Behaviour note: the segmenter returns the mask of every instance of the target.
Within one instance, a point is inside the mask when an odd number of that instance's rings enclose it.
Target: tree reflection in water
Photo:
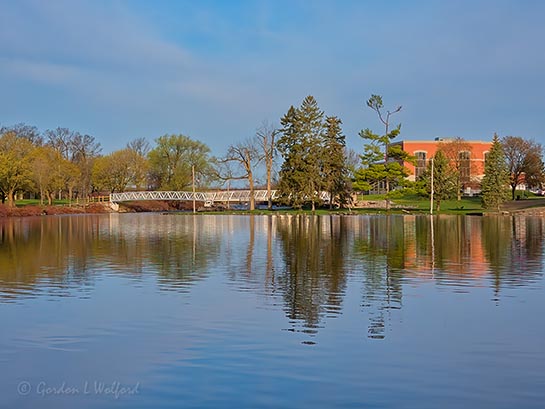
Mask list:
[[[279,219],[277,225],[283,265],[278,274],[276,286],[283,295],[285,302],[285,311],[292,324],[296,324],[300,320],[304,322],[304,333],[313,334],[317,332],[321,318],[324,314],[335,315],[341,312],[347,272],[346,262],[350,260],[347,244],[347,226],[349,219],[336,216],[325,217],[300,215],[298,216],[286,216]]]
[[[412,279],[432,280],[438,285],[455,287],[457,291],[466,291],[477,280],[489,280],[497,297],[502,285],[506,286],[525,285],[539,278],[542,273],[543,241],[543,222],[542,218],[493,216],[480,217],[444,216],[371,216],[325,217],[297,216],[285,217],[278,222],[279,238],[283,252],[282,260],[284,264],[278,286],[284,296],[286,314],[295,326],[301,320],[306,332],[315,334],[328,310],[340,313],[348,276],[363,283],[362,306],[368,320],[368,337],[378,339],[384,338],[391,311],[402,308],[403,283]]]
[[[195,226],[195,218],[182,216],[173,220],[157,215],[153,217],[111,214],[106,216],[98,215],[17,219],[6,219],[0,223],[0,300],[26,295],[31,297],[34,292],[46,291],[60,294],[58,290],[74,288],[80,290],[89,289],[98,275],[103,273],[124,275],[139,280],[144,273],[155,275],[160,289],[185,289],[196,280],[206,277],[208,263],[214,263],[218,255],[221,235],[216,225],[206,218],[200,218]],[[206,252],[198,250],[205,248]]]
[[[316,216],[294,215],[254,216],[205,216],[107,215],[7,219],[0,221],[0,303],[45,293],[52,296],[87,296],[99,275],[121,275],[137,281],[149,276],[161,291],[190,291],[194,283],[214,275],[246,291],[253,291],[265,299],[279,300],[290,325],[289,331],[301,331],[313,337],[326,322],[342,313],[348,289],[356,287],[361,294],[361,306],[370,338],[383,338],[395,310],[402,308],[404,284],[425,281],[467,292],[472,285],[488,286],[493,289],[493,298],[499,303],[502,289],[531,284],[542,276],[544,219],[529,217],[488,216],[480,217],[391,215],[387,216]]]

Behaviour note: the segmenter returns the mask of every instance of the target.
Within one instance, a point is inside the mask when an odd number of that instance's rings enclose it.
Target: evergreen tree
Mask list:
[[[390,130],[390,116],[402,110],[400,105],[393,111],[389,111],[383,112],[383,106],[382,97],[378,95],[372,95],[367,102],[367,106],[375,111],[384,126],[384,134],[377,134],[373,132],[368,128],[360,131],[359,136],[366,140],[363,154],[361,155],[362,167],[355,172],[354,177],[354,188],[358,190],[366,190],[377,189],[379,184],[383,184],[387,194],[394,186],[401,186],[406,183],[405,179],[409,174],[408,170],[403,165],[403,161],[408,160],[412,160],[408,154],[402,151],[400,147],[396,145],[391,145],[392,140],[400,134],[401,124]]]
[[[345,137],[342,133],[341,125],[342,121],[338,118],[334,116],[328,116],[325,121],[324,144],[323,148],[322,163],[323,186],[325,190],[329,192],[330,196],[330,207],[331,209],[336,199],[341,206],[347,203],[349,198],[348,167],[346,157],[346,146]]]
[[[360,156],[362,166],[354,172],[354,181],[353,185],[354,189],[362,191],[367,190],[378,190],[379,184],[388,181],[388,187],[391,188],[399,186],[404,186],[409,182],[405,179],[410,175],[409,170],[402,164],[405,162],[414,162],[414,158],[406,152],[402,150],[400,146],[396,145],[388,145],[388,162],[381,161],[382,153],[376,144],[365,144],[364,153]]]
[[[503,148],[497,135],[495,133],[493,140],[492,146],[488,154],[485,164],[485,174],[481,183],[482,197],[482,201],[484,209],[495,209],[500,210],[501,204],[509,199],[509,192],[507,187],[509,186],[509,173]]]
[[[281,120],[282,134],[278,141],[278,149],[284,160],[280,171],[279,192],[284,201],[298,208],[302,207],[306,201],[310,201],[314,212],[318,196],[323,187],[321,173],[321,158],[323,146],[323,112],[319,108],[314,96],[307,96],[298,109],[291,107]]]

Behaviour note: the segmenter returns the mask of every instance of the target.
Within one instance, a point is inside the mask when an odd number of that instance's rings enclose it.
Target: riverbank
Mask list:
[[[512,201],[505,203],[502,207],[502,211],[510,214],[537,215],[541,216],[545,216],[545,198],[535,198],[523,200],[518,200]]]
[[[256,214],[260,215],[275,214],[301,214],[334,215],[381,214],[387,213],[392,214],[429,214],[429,202],[422,200],[412,200],[405,198],[391,201],[388,211],[380,199],[367,201],[363,206],[349,209],[318,209],[313,213],[309,210],[261,210],[229,210],[199,211],[198,214],[234,214],[243,215]],[[0,204],[0,218],[7,217],[23,217],[53,215],[90,214],[109,213],[113,212],[108,203],[92,203],[84,205],[55,205],[51,206],[29,205],[10,207]],[[137,213],[148,212],[186,214],[192,210],[192,205],[183,202],[147,201],[145,202],[132,202],[122,203],[120,207],[120,213]],[[511,201],[505,203],[502,207],[502,214],[517,214],[545,216],[545,198],[531,198],[531,199]],[[479,198],[465,198],[460,201],[451,200],[443,202],[439,214],[462,215],[477,215],[488,214],[482,208]]]
[[[35,205],[30,205],[14,207],[10,207],[0,204],[0,218],[5,217],[27,217],[49,215],[80,214],[87,214],[108,213],[107,207],[102,203],[92,203],[87,205],[72,205],[74,206],[62,205],[45,206]]]
[[[28,204],[23,202],[17,203],[17,207],[9,207],[0,203],[0,218],[9,217],[26,217],[50,215],[89,214],[114,213],[109,202],[98,202],[83,204],[69,204],[62,203],[51,205]],[[165,212],[186,211],[193,205],[181,202],[151,201],[143,202],[128,202],[120,204],[119,213]]]

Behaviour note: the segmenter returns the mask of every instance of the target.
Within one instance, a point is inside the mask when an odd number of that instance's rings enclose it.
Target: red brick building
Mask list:
[[[492,142],[480,141],[464,141],[462,145],[467,145],[455,153],[459,156],[460,172],[463,176],[464,182],[464,187],[466,190],[473,189],[479,190],[481,180],[484,175],[484,164],[487,154],[491,148]],[[424,172],[430,160],[441,146],[445,146],[454,140],[454,138],[437,138],[432,141],[402,141],[391,144],[401,146],[402,150],[417,158],[416,159],[416,165],[405,162],[404,165],[408,168],[411,173],[409,180],[414,181]]]

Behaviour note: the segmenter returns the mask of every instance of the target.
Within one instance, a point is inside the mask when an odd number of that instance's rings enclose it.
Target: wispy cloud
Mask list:
[[[513,128],[536,137],[545,124],[536,114],[544,109],[542,98],[545,82],[540,79],[545,67],[545,30],[539,19],[545,9],[539,2],[442,2],[390,3],[303,1],[207,2],[64,1],[21,1],[0,3],[0,87],[26,103],[0,102],[1,122],[25,120],[50,127],[79,121],[103,140],[106,149],[122,146],[130,136],[156,136],[167,130],[192,133],[220,152],[233,139],[248,136],[263,119],[277,120],[291,104],[298,105],[304,96],[313,93],[327,113],[341,116],[351,145],[358,146],[357,130],[375,123],[376,118],[364,108],[364,100],[372,93],[384,94],[385,101],[406,106],[400,117],[405,137],[430,137],[441,133],[485,137],[495,130],[510,132]],[[55,111],[42,101],[48,98],[57,99]]]
[[[5,2],[0,17],[0,46],[4,53],[15,57],[54,60],[86,65],[90,67],[105,66],[113,69],[117,68],[136,70],[145,70],[158,65],[180,69],[191,64],[191,57],[184,49],[161,39],[147,22],[121,6],[104,7],[104,3],[94,2],[64,1],[45,2],[41,1],[24,1],[11,3]]]
[[[0,72],[5,76],[47,84],[52,84],[69,86],[75,84],[83,79],[82,70],[77,67],[65,64],[58,64],[45,61],[32,61],[32,60],[0,58]]]

